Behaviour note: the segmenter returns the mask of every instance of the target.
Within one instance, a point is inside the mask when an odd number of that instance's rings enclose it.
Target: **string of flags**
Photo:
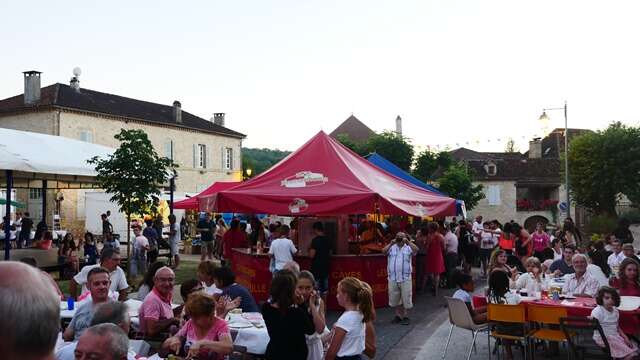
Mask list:
[[[516,144],[516,146],[525,141],[535,138],[542,137],[541,135],[537,134],[531,135],[491,138],[482,138],[466,139],[462,141],[447,143],[440,143],[424,145],[417,145],[416,147],[420,149],[426,149],[439,151],[446,150],[451,150],[463,147],[478,146],[482,144],[493,144],[501,146],[505,146],[509,140],[513,140]],[[500,149],[501,152],[504,149]]]

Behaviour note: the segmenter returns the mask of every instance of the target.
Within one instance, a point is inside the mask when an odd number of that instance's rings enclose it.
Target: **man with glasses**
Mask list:
[[[83,267],[81,271],[70,281],[70,295],[75,299],[77,299],[77,289],[78,285],[82,285],[82,290],[80,300],[82,300],[88,296],[88,293],[86,285],[89,272],[96,267],[102,267],[108,270],[111,283],[110,284],[109,291],[112,295],[117,294],[117,301],[126,301],[129,286],[126,279],[126,274],[119,266],[121,257],[119,253],[116,249],[108,248],[104,248],[100,257],[100,264],[92,265]]]
[[[172,298],[175,275],[172,269],[166,266],[157,270],[154,277],[154,286],[151,292],[148,294],[139,310],[140,332],[147,337],[155,337],[164,332],[168,332],[172,326],[178,326],[180,322],[174,315],[172,308]]]

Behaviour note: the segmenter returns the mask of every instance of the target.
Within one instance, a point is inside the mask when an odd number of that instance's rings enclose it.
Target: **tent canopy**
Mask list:
[[[95,165],[89,165],[86,161],[94,156],[103,157],[113,153],[114,149],[104,146],[58,136],[0,128],[0,170],[11,170],[24,173],[47,174],[96,177]]]
[[[229,189],[238,185],[241,182],[214,182],[213,184],[203,191],[195,196],[174,203],[174,209],[184,209],[199,210],[199,197],[216,194],[221,191]]]
[[[376,212],[392,215],[439,216],[455,215],[456,211],[455,199],[433,193],[408,183],[378,168],[321,131],[296,151],[262,174],[231,189],[200,197],[200,209],[226,212],[266,213],[284,215],[327,215],[371,213]]]

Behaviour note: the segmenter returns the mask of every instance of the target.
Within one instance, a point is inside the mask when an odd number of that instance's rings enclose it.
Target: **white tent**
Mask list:
[[[10,202],[13,187],[20,183],[25,183],[27,187],[33,187],[32,181],[41,181],[41,188],[47,188],[49,179],[56,183],[54,188],[70,188],[72,184],[90,184],[94,182],[97,174],[94,166],[86,162],[94,156],[104,157],[115,152],[112,148],[58,136],[0,128],[0,187],[5,188],[7,201],[6,212],[10,212]],[[9,246],[5,246],[5,260],[10,259]],[[5,238],[9,238],[9,225],[4,230]],[[46,197],[42,196],[43,209],[46,209]]]
[[[80,176],[97,176],[93,165],[89,165],[86,161],[94,156],[99,156],[103,157],[114,152],[114,149],[104,146],[58,136],[0,128],[0,170],[10,170],[33,173]]]

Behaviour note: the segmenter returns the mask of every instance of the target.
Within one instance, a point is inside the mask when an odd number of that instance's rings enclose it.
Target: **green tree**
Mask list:
[[[120,146],[114,153],[104,158],[94,157],[86,162],[94,165],[98,174],[95,181],[111,196],[110,200],[118,204],[119,208],[127,217],[127,256],[130,257],[130,223],[132,214],[156,213],[162,185],[168,182],[171,172],[178,166],[169,159],[159,156],[156,152],[144,131],[135,129],[131,130],[121,129],[120,133],[116,134],[114,138],[120,141]]]
[[[597,214],[611,217],[616,216],[616,205],[621,194],[626,195],[633,202],[637,204],[640,200],[640,183],[638,179],[640,172],[640,128],[626,126],[616,121],[603,131],[588,133],[573,139],[570,143],[568,157],[571,195],[578,204],[591,209]]]
[[[275,150],[263,148],[242,148],[242,158],[243,170],[252,169],[252,177],[263,172],[287,156],[292,152],[288,151],[283,151],[276,149]]]
[[[366,143],[366,149],[368,153],[375,152],[393,163],[405,171],[409,171],[413,162],[414,150],[412,145],[409,139],[391,131],[385,131],[385,132],[371,136]]]
[[[471,210],[477,205],[479,201],[485,197],[482,185],[473,185],[472,180],[472,175],[466,165],[459,163],[454,163],[445,170],[442,176],[438,179],[439,189],[453,198],[464,201],[467,210]]]
[[[424,182],[435,180],[434,175],[439,168],[446,169],[454,162],[449,152],[435,152],[429,149],[426,149],[419,153],[415,160],[415,166],[412,172],[413,175]]]
[[[354,141],[346,134],[339,134],[336,136],[336,140],[337,140],[342,144],[359,155],[364,156],[368,154],[366,143],[364,144],[359,143]]]

